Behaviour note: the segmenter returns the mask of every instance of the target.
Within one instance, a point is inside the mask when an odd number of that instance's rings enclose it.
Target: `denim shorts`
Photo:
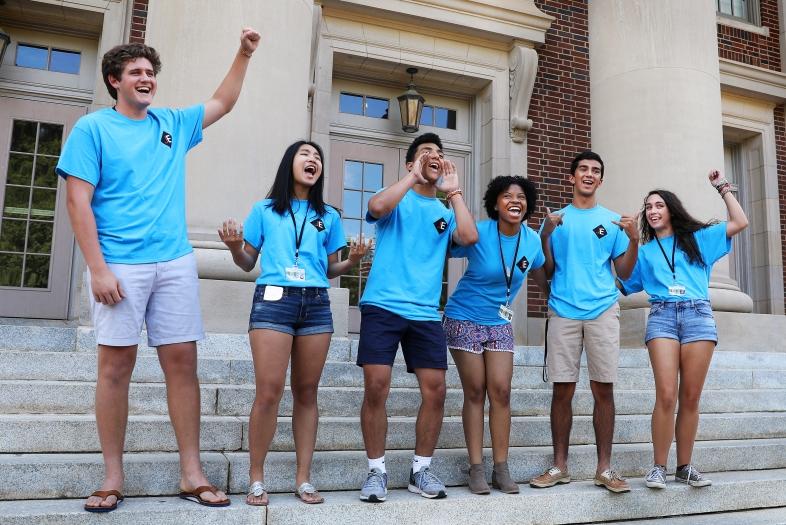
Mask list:
[[[465,351],[481,355],[484,351],[495,351],[514,352],[514,342],[511,323],[506,323],[499,325],[485,325],[466,320],[457,320],[444,316],[443,321],[443,329],[445,333],[448,348]]]
[[[357,361],[358,366],[373,364],[393,365],[399,344],[401,345],[408,372],[413,373],[417,368],[447,369],[447,349],[444,333],[440,321],[427,321],[409,320],[385,309],[370,305],[362,305],[361,310],[361,322]]]
[[[659,301],[652,303],[648,319],[645,338],[645,343],[656,338],[666,338],[676,340],[683,344],[699,341],[711,341],[717,343],[717,329],[709,300],[684,300],[675,302]]]
[[[282,297],[274,301],[262,299],[266,285],[256,285],[249,322],[249,331],[256,329],[267,329],[285,333],[294,336],[301,336],[325,333],[333,333],[333,324],[327,288],[314,288],[284,287]]]

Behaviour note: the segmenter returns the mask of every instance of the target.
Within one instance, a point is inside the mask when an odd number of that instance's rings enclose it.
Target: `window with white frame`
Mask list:
[[[718,14],[747,22],[753,24],[759,25],[759,5],[758,0],[716,0],[716,5]]]

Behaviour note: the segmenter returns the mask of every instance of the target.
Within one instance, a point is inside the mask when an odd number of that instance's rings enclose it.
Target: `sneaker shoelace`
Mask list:
[[[616,471],[612,470],[608,470],[607,473],[609,480],[615,480],[624,481],[624,480]]]
[[[660,481],[660,479],[665,477],[665,470],[659,466],[653,466],[647,475],[647,479],[653,479],[657,477]]]
[[[420,485],[422,486],[437,485],[441,485],[441,481],[432,473],[428,467],[425,467],[418,472],[421,474]]]
[[[701,473],[691,465],[688,465],[687,469],[686,467],[687,473],[687,480],[692,481],[702,481],[703,479]]]
[[[383,474],[379,471],[375,469],[369,472],[364,486],[367,487],[373,486],[382,487],[384,486],[384,481]]]
[[[548,469],[547,473],[552,476],[557,476],[562,474],[562,470],[555,466]]]

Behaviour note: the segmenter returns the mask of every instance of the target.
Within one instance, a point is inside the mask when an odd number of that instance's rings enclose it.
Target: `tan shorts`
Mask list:
[[[589,379],[596,382],[611,383],[616,382],[619,357],[619,323],[620,311],[619,304],[615,302],[612,306],[595,319],[587,320],[577,320],[560,317],[549,308],[548,312],[549,322],[547,338],[548,346],[547,363],[549,378],[551,382],[578,382],[582,349],[586,350]]]

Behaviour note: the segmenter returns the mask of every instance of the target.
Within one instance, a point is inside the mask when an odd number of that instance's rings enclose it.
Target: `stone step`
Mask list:
[[[95,384],[90,382],[79,382],[2,380],[0,384],[0,414],[92,413],[93,409]],[[769,412],[786,411],[786,389],[739,389],[735,390],[707,390],[702,394],[701,413],[750,412]],[[255,387],[247,385],[201,384],[201,413],[207,415],[244,416],[248,414],[255,395]],[[319,407],[322,416],[353,417],[359,414],[364,389],[357,387],[322,387],[319,391]],[[129,393],[129,410],[131,414],[166,414],[167,410],[165,385],[161,383],[133,383]],[[516,389],[511,392],[511,414],[520,416],[549,414],[552,391],[543,389]],[[615,394],[617,414],[651,414],[654,399],[654,390],[628,390],[616,389]],[[414,416],[420,403],[420,391],[416,388],[396,388],[391,390],[387,406],[390,416]],[[593,408],[592,394],[589,390],[577,390],[573,403],[574,415],[591,415]],[[463,392],[456,388],[446,390],[445,416],[460,415],[463,401]],[[292,408],[291,392],[287,386],[282,399],[278,415],[290,417]]]
[[[774,508],[736,511],[664,518],[627,520],[618,524],[622,525],[743,525],[786,525],[786,507],[776,507]]]
[[[95,353],[95,339],[92,327],[84,326],[71,326],[66,323],[48,323],[44,321],[22,322],[2,318],[0,322],[0,353],[4,350]],[[716,350],[713,359],[713,366],[721,368],[764,369],[786,370],[786,353],[780,352],[741,351],[741,350]],[[248,359],[251,354],[247,334],[206,333],[206,338],[198,343],[200,356]],[[357,338],[337,338],[332,339],[328,359],[332,361],[355,361],[357,354]],[[649,367],[648,355],[642,344],[641,348],[622,348],[619,367]],[[543,361],[543,346],[517,346],[514,362],[521,365],[540,366]],[[154,354],[156,350],[146,346],[146,335],[143,330],[139,351],[141,355]]]
[[[102,459],[100,453],[86,454],[0,454],[0,500],[81,497],[93,491],[102,478]],[[786,439],[762,439],[758,440],[702,441],[696,443],[692,461],[706,473],[740,470],[786,469]],[[177,494],[179,469],[177,453],[127,453],[124,459],[126,477],[125,492],[128,496]],[[357,490],[363,482],[367,468],[365,451],[315,452],[311,481],[321,490]],[[244,452],[203,453],[202,458],[209,479],[217,486],[235,493],[244,493],[248,484],[248,454]],[[541,472],[551,463],[551,447],[512,447],[510,451],[509,464],[513,478],[522,483]],[[647,443],[619,444],[614,447],[613,467],[625,476],[642,477],[652,463],[651,445]],[[285,492],[293,490],[295,467],[295,454],[291,452],[270,452],[266,464],[266,483],[271,492]],[[464,449],[439,450],[434,459],[434,469],[448,486],[464,485],[466,481],[467,458]],[[574,479],[591,479],[595,470],[596,453],[593,445],[571,446],[569,466]],[[386,458],[391,488],[405,488],[411,463],[412,451],[387,451]],[[490,450],[486,450],[488,475]],[[673,449],[669,462],[673,470]]]
[[[496,523],[515,523],[524,525],[584,523],[623,519],[626,525],[646,525],[657,523],[672,525],[786,525],[786,511],[779,507],[754,510],[738,510],[759,506],[786,505],[786,470],[723,473],[715,476],[713,489],[700,491],[683,485],[671,484],[663,491],[653,491],[636,482],[630,494],[613,495],[586,482],[576,482],[546,490],[539,490],[523,487],[520,495],[503,495],[494,490],[490,496],[474,496],[465,489],[452,490],[448,498],[441,500],[426,500],[404,490],[391,490],[385,503],[376,505],[359,502],[356,491],[324,492],[325,504],[307,507],[288,494],[272,494],[268,508],[246,506],[242,496],[233,496],[230,508],[206,509],[173,497],[128,497],[116,512],[93,518],[109,525],[179,525],[183,523],[199,523],[207,525],[310,524],[341,523],[345,525],[386,524],[400,523],[476,525],[482,515]],[[29,500],[0,502],[0,522],[6,525],[27,525],[31,523],[55,523],[59,525],[81,525],[90,519],[82,509],[83,500]],[[639,519],[654,516],[681,515],[673,518]]]
[[[76,352],[50,352],[2,351],[0,355],[0,380],[80,381],[85,382],[96,381],[96,355]],[[704,389],[733,389],[786,388],[786,370],[721,368],[712,366],[708,374]],[[254,381],[253,363],[250,359],[216,358],[198,359],[198,373],[201,383],[253,385]],[[321,386],[350,387],[363,387],[363,376],[361,368],[350,362],[329,361],[325,364],[321,381]],[[551,384],[542,382],[542,371],[540,366],[518,365],[513,368],[512,388],[551,389]],[[616,387],[620,389],[633,389],[654,388],[653,374],[648,364],[645,368],[626,368],[621,370]],[[139,355],[131,381],[143,383],[162,383],[164,379],[157,357],[152,355]],[[404,364],[395,364],[392,379],[392,387],[418,387],[417,379],[414,374],[407,374]],[[447,388],[461,388],[458,372],[454,366],[450,366],[446,376]],[[589,388],[588,371],[583,367],[578,388]]]
[[[0,415],[0,453],[45,453],[96,452],[100,451],[93,415],[31,414]],[[724,440],[786,438],[786,413],[740,413],[736,414],[702,414],[697,440]],[[168,452],[178,450],[168,417],[164,415],[136,415],[129,418],[125,448],[129,452]],[[203,451],[229,451],[248,450],[248,423],[246,417],[224,416],[202,416],[200,445]],[[316,450],[364,450],[358,417],[321,417],[316,444]],[[512,418],[510,445],[516,447],[551,445],[549,416],[519,416]],[[618,415],[615,427],[615,443],[646,443],[650,441],[650,415]],[[389,450],[414,449],[415,417],[390,417],[387,444]],[[464,449],[465,443],[460,415],[444,419],[438,445],[440,449]],[[575,416],[571,435],[571,444],[591,444],[595,442],[591,416]],[[283,417],[278,419],[278,426],[271,447],[272,451],[293,451],[294,447],[292,435],[291,418]],[[491,445],[486,422],[485,446]]]

